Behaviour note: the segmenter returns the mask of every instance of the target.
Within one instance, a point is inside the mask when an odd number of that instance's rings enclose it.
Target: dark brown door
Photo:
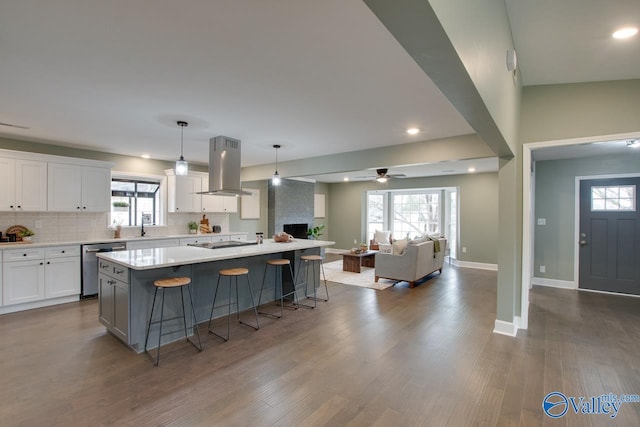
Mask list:
[[[640,178],[613,178],[611,179],[583,180],[580,185],[580,225],[579,288],[586,289],[633,294],[640,295],[640,216],[636,200],[637,191],[640,187]]]

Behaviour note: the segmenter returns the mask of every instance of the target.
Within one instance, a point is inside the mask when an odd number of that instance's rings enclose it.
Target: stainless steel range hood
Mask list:
[[[218,136],[210,139],[209,166],[209,186],[208,191],[204,191],[198,194],[229,196],[250,195],[251,193],[241,190],[240,182],[241,164],[241,142],[242,141],[224,136]]]

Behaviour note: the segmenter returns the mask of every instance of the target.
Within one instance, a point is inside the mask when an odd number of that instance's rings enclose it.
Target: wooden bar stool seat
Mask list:
[[[326,302],[329,300],[329,296],[325,273],[322,261],[324,259],[319,255],[300,255],[300,265],[296,273],[297,278],[302,274],[298,274],[303,270],[304,270],[304,279],[305,297],[314,301],[313,305],[301,304],[301,306],[309,308],[315,308],[317,300],[321,300]],[[317,288],[320,285],[316,283],[316,277],[320,276],[321,271],[325,287],[325,298],[318,298],[317,293]],[[313,279],[313,293],[311,297],[308,292],[308,286],[309,282],[308,278],[309,272],[309,263],[311,263],[312,268],[311,272]],[[318,275],[315,274],[317,265],[318,271]],[[295,283],[299,283],[296,278]],[[304,264],[304,269],[301,268]]]
[[[186,340],[192,344],[198,351],[202,351],[202,346],[199,333],[196,315],[191,294],[190,287],[191,279],[188,277],[175,277],[173,278],[159,279],[153,282],[155,289],[145,342],[145,352],[148,352],[148,344],[150,331],[152,325],[159,324],[158,339],[158,345],[154,367],[159,364],[161,341],[162,336],[172,334],[178,331],[162,332],[163,322],[166,322],[182,318],[184,327],[184,332]],[[182,308],[182,316],[177,316],[172,318],[164,319],[164,302],[166,289],[171,289],[174,288],[180,288]],[[192,327],[198,339],[198,346],[194,342],[190,340],[187,330],[186,313],[183,289],[186,286],[193,317],[193,323]],[[155,308],[156,298],[159,290],[162,290],[162,295],[159,320],[153,321],[153,315]]]
[[[219,271],[217,283],[211,310],[208,328],[208,332],[224,340],[225,342],[229,340],[230,334],[230,328],[231,306],[236,305],[236,315],[238,323],[240,323],[251,327],[256,330],[260,328],[257,309],[255,304],[248,268],[237,267],[239,268],[233,268],[221,270]],[[254,312],[256,322],[255,326],[245,322],[240,319],[239,308],[238,279],[241,275],[246,277],[251,299],[252,308]],[[211,329],[211,325],[213,318],[213,313],[215,308],[223,307],[228,306],[227,321],[227,333],[226,337],[215,332]],[[229,277],[228,284],[229,300],[227,304],[216,306],[216,302],[220,285],[220,281],[222,277]],[[233,278],[235,278],[235,302],[232,302],[231,297],[231,293]]]
[[[284,298],[293,295],[294,301],[293,305],[286,306],[287,308],[296,309],[298,308],[298,300],[295,287],[294,275],[291,267],[291,263],[289,259],[270,259],[265,264],[265,268],[260,292],[259,296],[258,305],[261,305],[262,296],[265,285],[267,273],[269,266],[275,267],[274,272],[274,301],[280,300],[280,315],[270,313],[261,311],[259,313],[263,315],[275,318],[282,318],[284,314],[283,307],[284,309]],[[283,288],[283,270],[284,266],[288,266],[290,276],[293,281],[293,290],[285,294]],[[279,296],[278,293],[278,285],[280,289]]]

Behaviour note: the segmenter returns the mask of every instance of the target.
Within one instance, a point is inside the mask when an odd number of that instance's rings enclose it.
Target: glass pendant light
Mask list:
[[[183,133],[184,127],[188,126],[188,123],[184,121],[177,121],[177,125],[181,127],[181,152],[180,157],[178,161],[176,161],[175,167],[175,171],[176,175],[188,175],[188,162],[184,160],[183,153]]]
[[[278,163],[278,149],[282,147],[281,146],[277,144],[272,147],[276,149],[276,163],[275,172],[272,177],[271,183],[275,186],[279,186],[281,183],[281,178],[279,174],[277,169]]]

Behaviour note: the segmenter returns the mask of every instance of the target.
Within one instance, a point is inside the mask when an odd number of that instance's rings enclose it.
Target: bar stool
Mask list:
[[[297,272],[297,273],[302,271],[302,265],[304,265],[304,275],[305,297],[314,301],[313,305],[299,304],[302,306],[310,308],[316,308],[316,301],[321,300],[327,302],[329,299],[328,289],[321,256],[319,255],[302,255],[300,258],[300,267]],[[325,292],[326,298],[318,298],[316,291],[316,277],[319,277],[321,270],[325,287]],[[310,262],[312,266],[313,284],[313,296],[308,295],[308,276],[309,270],[308,266]],[[318,275],[314,274],[318,265]],[[298,283],[297,279],[294,283]]]
[[[259,324],[257,311],[253,296],[252,288],[248,269],[244,268],[232,268],[230,269],[220,270],[217,283],[208,326],[208,331],[213,334],[226,341],[228,341],[230,336],[230,324],[231,306],[235,304],[236,306],[236,314],[238,322],[246,325],[258,330],[260,326]],[[228,304],[218,306],[221,307],[228,306],[227,325],[227,336],[225,337],[211,330],[211,324],[213,317],[213,312],[216,307],[216,302],[218,291],[220,287],[220,280],[223,276],[229,278],[228,285],[229,283],[229,299]],[[239,309],[238,278],[240,276],[246,276],[250,294],[252,306],[255,316],[256,326],[244,322],[240,320]],[[232,303],[231,297],[232,279],[235,278],[235,288],[236,294],[235,303]]]
[[[259,298],[258,305],[260,306],[263,291],[266,279],[268,267],[273,265],[274,269],[274,300],[278,299],[277,287],[279,283],[280,289],[280,316],[273,314],[260,311],[259,314],[279,318],[283,317],[284,297],[287,297],[293,294],[294,298],[294,305],[288,308],[297,309],[298,301],[295,285],[295,280],[294,281],[293,291],[292,291],[284,295],[283,286],[282,267],[283,269],[286,264],[289,268],[292,279],[294,279],[293,272],[291,268],[291,263],[289,259],[271,259],[266,262]],[[278,282],[278,275],[280,276],[280,280]]]
[[[198,351],[202,351],[202,346],[200,338],[196,316],[190,289],[191,278],[187,277],[177,277],[173,278],[161,279],[154,281],[155,290],[154,297],[145,340],[145,352],[148,352],[148,342],[151,326],[154,324],[159,324],[158,341],[157,353],[154,367],[159,364],[161,336],[177,332],[177,331],[162,333],[162,326],[164,321],[169,321],[178,319],[182,316],[184,327],[184,331],[187,341],[191,343]],[[180,288],[182,307],[182,315],[167,319],[163,319],[164,309],[164,301],[165,293],[168,288]],[[183,289],[186,285],[194,322],[193,326],[198,339],[198,345],[189,339],[187,331],[186,316]],[[159,290],[162,290],[162,297],[160,311],[160,320],[152,321],[155,307],[156,298]]]

